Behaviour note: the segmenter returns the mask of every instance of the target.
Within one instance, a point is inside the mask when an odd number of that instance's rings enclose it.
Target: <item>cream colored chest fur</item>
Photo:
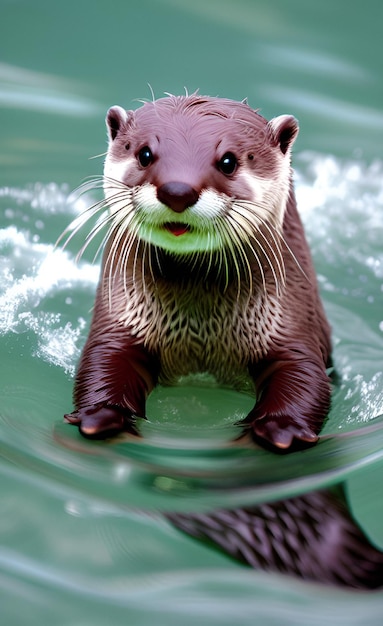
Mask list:
[[[202,372],[206,372],[213,376],[219,383],[237,388],[249,388],[248,363],[257,361],[266,353],[272,336],[278,326],[280,317],[280,307],[276,299],[271,296],[265,297],[263,292],[256,296],[237,298],[237,290],[222,293],[217,287],[208,289],[201,285],[189,290],[185,286],[157,284],[148,289],[139,289],[132,287],[125,295],[126,307],[119,319],[148,349],[159,357],[160,365],[160,382],[167,384],[175,384],[180,377]]]

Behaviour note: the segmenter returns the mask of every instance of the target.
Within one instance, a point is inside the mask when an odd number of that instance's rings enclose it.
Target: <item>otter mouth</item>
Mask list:
[[[168,222],[163,225],[164,229],[166,229],[168,232],[177,237],[183,235],[187,233],[191,230],[190,226],[186,224],[177,222]]]

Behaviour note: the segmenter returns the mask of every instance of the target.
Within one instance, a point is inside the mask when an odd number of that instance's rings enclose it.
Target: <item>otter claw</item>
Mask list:
[[[318,441],[318,435],[306,425],[302,426],[289,419],[279,420],[264,416],[266,417],[255,419],[246,425],[246,432],[250,432],[255,441],[267,447],[271,447],[280,451],[286,451],[293,449],[306,447],[315,443]]]
[[[69,414],[64,415],[64,418],[69,424],[78,426],[80,432],[84,437],[94,439],[103,439],[112,437],[122,432],[128,432],[134,435],[140,436],[135,424],[135,419],[129,410],[123,408],[118,406],[91,406],[81,408]]]

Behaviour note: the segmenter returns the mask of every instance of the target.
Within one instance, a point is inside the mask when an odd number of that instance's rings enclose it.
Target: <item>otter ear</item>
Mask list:
[[[284,154],[291,148],[298,134],[299,130],[298,120],[290,115],[282,115],[272,119],[268,123],[268,127],[270,131],[273,142],[280,147],[281,152]]]
[[[127,130],[131,122],[134,115],[132,111],[126,111],[121,107],[116,105],[110,108],[107,113],[106,119],[106,123],[108,131],[108,135],[111,141],[115,139],[117,135],[120,130]]]

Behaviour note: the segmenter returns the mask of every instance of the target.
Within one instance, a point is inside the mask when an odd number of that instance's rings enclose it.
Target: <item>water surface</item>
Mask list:
[[[171,0],[95,3],[88,0],[59,4],[38,0],[1,3],[0,38],[1,175],[0,188],[0,337],[1,346],[0,471],[1,498],[0,537],[1,616],[3,624],[180,624],[340,624],[381,624],[383,594],[350,593],[247,569],[176,531],[160,514],[168,510],[205,510],[217,506],[235,506],[289,495],[344,479],[355,516],[378,546],[383,547],[382,449],[383,379],[383,134],[380,2],[354,8],[344,1],[316,3],[238,0],[186,2]],[[187,90],[240,99],[245,97],[267,117],[287,112],[298,116],[302,128],[294,153],[297,198],[312,249],[324,301],[333,329],[335,363],[339,378],[321,444],[301,454],[282,458],[247,446],[230,446],[235,420],[247,412],[251,399],[228,391],[199,387],[156,391],[150,401],[142,442],[127,438],[108,444],[87,442],[61,420],[70,407],[75,367],[87,333],[99,268],[90,254],[76,264],[74,245],[64,251],[53,246],[61,231],[86,205],[71,191],[89,175],[101,174],[103,158],[89,159],[106,151],[104,116],[110,104],[138,107],[135,98],[151,97],[148,82],[157,96]]]

